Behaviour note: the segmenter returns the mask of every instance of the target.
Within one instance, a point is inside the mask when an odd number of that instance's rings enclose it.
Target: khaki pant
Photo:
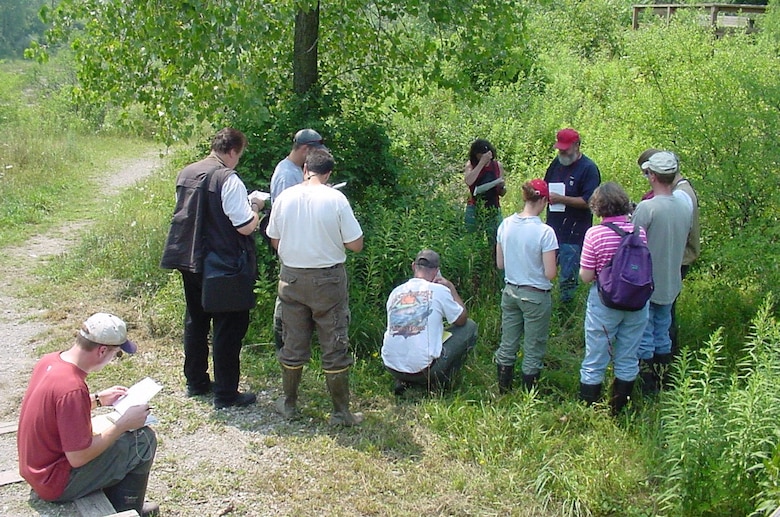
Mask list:
[[[291,367],[301,366],[309,362],[311,355],[311,341],[315,327],[321,349],[322,368],[327,372],[338,372],[348,367],[354,362],[348,351],[349,304],[347,275],[342,263],[331,268],[313,269],[292,268],[282,265],[278,287],[278,294],[281,304],[283,347],[276,353],[280,362]]]

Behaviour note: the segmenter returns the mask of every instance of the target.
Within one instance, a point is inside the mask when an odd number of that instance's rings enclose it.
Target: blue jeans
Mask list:
[[[502,335],[500,345],[494,356],[496,363],[503,366],[514,366],[519,348],[520,340],[524,336],[522,367],[523,374],[532,375],[538,374],[543,367],[543,359],[546,352],[551,314],[551,294],[530,289],[507,284],[503,290],[501,303],[502,315]]]
[[[624,311],[608,308],[601,301],[595,281],[589,290],[585,319],[585,333],[586,349],[580,372],[581,383],[593,385],[602,383],[610,358],[613,362],[615,378],[626,381],[633,381],[639,372],[637,354],[644,329],[648,320],[648,305],[638,311]]]
[[[578,284],[578,279],[582,246],[575,244],[568,244],[560,243],[558,253],[558,263],[560,267],[559,281],[560,297],[561,302],[565,303],[572,300]]]
[[[646,360],[650,359],[656,354],[667,354],[671,353],[671,341],[669,333],[672,319],[671,313],[673,304],[661,305],[650,302],[649,314],[642,339],[639,349],[639,359]]]

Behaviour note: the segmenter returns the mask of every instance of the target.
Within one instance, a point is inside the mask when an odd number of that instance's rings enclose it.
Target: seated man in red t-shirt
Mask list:
[[[127,392],[127,387],[116,386],[91,394],[85,382],[87,375],[100,370],[116,357],[121,357],[123,352],[134,353],[137,349],[136,343],[127,340],[126,324],[119,317],[99,312],[86,320],[69,350],[47,354],[36,364],[21,407],[17,440],[20,474],[43,500],[65,502],[74,500],[102,488],[117,511],[134,509],[141,515],[156,515],[159,509],[155,503],[143,503],[157,442],[155,434],[145,423],[150,409],[146,404],[131,407],[113,424],[99,434],[92,434],[91,408],[112,404]]]

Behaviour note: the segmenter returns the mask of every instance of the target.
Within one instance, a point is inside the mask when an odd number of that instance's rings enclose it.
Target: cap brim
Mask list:
[[[137,349],[137,345],[136,343],[129,340],[124,343],[125,344],[120,345],[120,347],[125,353],[132,354],[136,353]]]
[[[573,142],[568,144],[566,143],[557,142],[554,146],[556,149],[565,151],[569,149],[573,144]]]

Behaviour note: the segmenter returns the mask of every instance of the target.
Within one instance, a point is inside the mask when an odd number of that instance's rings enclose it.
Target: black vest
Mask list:
[[[213,251],[228,263],[237,263],[241,254],[245,252],[249,254],[250,264],[256,264],[256,256],[254,235],[244,236],[239,233],[223,210],[221,202],[221,192],[226,179],[236,172],[228,168],[212,155],[186,167],[178,175],[176,183],[177,200],[160,266],[166,269],[174,269],[196,273],[202,272],[203,258],[209,251]]]

